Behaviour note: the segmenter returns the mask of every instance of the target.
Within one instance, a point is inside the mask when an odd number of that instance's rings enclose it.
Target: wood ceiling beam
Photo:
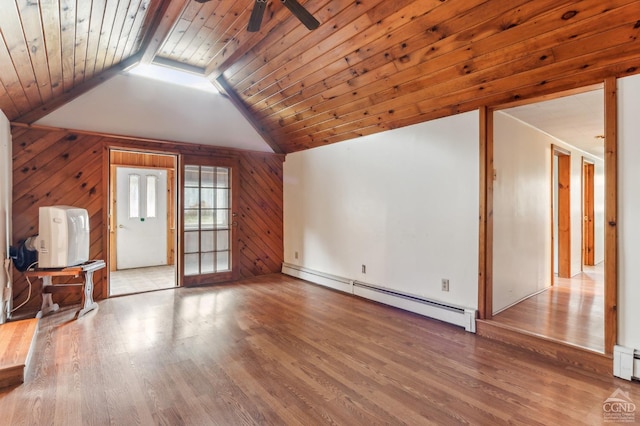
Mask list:
[[[190,0],[163,0],[161,5],[143,45],[142,51],[141,62],[147,64],[151,63],[155,57],[158,51],[182,14]]]
[[[220,92],[227,96],[238,110],[272,149],[274,153],[281,154],[284,152],[280,146],[263,127],[259,124],[248,110],[246,106],[233,89],[226,81],[222,75],[213,81],[220,91]]]
[[[171,68],[193,74],[199,75],[205,78],[204,69],[184,63],[165,58],[164,57],[156,56],[152,62],[153,64],[166,67]]]

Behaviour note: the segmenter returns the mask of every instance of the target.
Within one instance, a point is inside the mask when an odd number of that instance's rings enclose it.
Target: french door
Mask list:
[[[183,169],[182,190],[182,269],[185,285],[194,285],[207,284],[232,280],[237,278],[236,214],[236,197],[238,186],[238,168],[235,161],[228,159],[185,156]]]

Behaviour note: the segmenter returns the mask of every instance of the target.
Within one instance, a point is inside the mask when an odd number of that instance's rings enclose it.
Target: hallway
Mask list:
[[[571,278],[555,278],[555,285],[536,295],[532,296],[516,305],[501,312],[493,317],[494,321],[522,330],[552,339],[594,351],[604,353],[604,263],[591,267],[585,266],[583,272]]]

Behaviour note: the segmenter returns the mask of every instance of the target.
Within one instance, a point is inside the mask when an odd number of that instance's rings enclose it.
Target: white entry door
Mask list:
[[[163,265],[167,265],[167,174],[166,170],[122,167],[116,167],[116,174],[116,261],[118,270]]]

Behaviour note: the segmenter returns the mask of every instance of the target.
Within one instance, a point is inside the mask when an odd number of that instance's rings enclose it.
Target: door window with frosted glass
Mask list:
[[[189,276],[224,272],[231,271],[231,169],[227,167],[215,167],[195,165],[185,165],[184,194],[184,275]]]

